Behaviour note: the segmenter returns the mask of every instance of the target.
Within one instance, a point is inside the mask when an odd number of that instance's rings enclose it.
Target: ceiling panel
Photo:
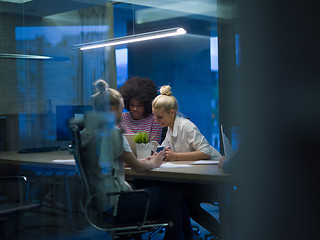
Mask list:
[[[22,14],[40,17],[49,16],[54,14],[67,12],[73,10],[90,7],[91,6],[104,4],[107,2],[112,2],[117,5],[132,10],[132,5],[136,6],[136,11],[137,23],[142,22],[157,20],[168,18],[178,17],[192,15],[196,15],[206,17],[217,17],[217,7],[216,0],[183,0],[185,1],[177,0],[127,0],[119,1],[97,0],[33,0],[23,4],[8,2],[5,0],[0,0],[2,12],[7,13]],[[12,1],[20,1],[18,0],[9,0]]]
[[[61,13],[73,10],[89,7],[103,1],[104,0],[94,0],[90,3],[80,0],[34,0],[23,4],[7,2],[2,0],[0,1],[2,13],[21,14],[38,17],[42,17],[49,16],[54,14]]]

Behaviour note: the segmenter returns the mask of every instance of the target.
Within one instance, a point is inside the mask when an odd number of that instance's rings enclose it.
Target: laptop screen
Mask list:
[[[231,158],[235,153],[235,152],[230,142],[230,141],[226,136],[223,130],[223,126],[221,125],[220,129],[221,133],[222,143],[222,149],[224,150],[224,154],[227,158]]]
[[[131,149],[134,155],[137,156],[136,151],[136,144],[134,140],[134,138],[135,134],[124,134],[124,135],[129,143]]]

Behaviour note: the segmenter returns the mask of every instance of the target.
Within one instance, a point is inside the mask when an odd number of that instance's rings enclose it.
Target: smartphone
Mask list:
[[[156,150],[156,152],[158,152],[163,151],[165,147],[163,146],[158,146]]]

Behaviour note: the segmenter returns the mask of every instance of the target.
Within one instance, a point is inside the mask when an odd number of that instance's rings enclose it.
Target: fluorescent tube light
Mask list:
[[[36,55],[32,55],[18,54],[12,54],[4,53],[0,53],[0,58],[17,59],[26,59],[39,60],[52,59],[52,57]]]
[[[3,0],[1,1],[8,2],[21,4],[26,3],[34,0]]]
[[[124,44],[143,41],[174,36],[185,34],[186,34],[186,30],[182,28],[173,28],[169,29],[150,32],[138,34],[122,37],[105,40],[82,44],[75,45],[73,49],[87,50],[109,46],[119,45]]]

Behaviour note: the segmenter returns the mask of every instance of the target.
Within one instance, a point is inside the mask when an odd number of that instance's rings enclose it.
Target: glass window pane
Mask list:
[[[209,143],[219,150],[219,109],[217,13],[217,4],[215,0],[185,1],[139,1],[95,1],[75,0],[51,1],[47,0],[17,1],[0,1],[0,26],[0,85],[0,153],[35,152],[43,157],[47,152],[57,154],[56,160],[70,160],[74,157],[66,152],[72,141],[58,136],[60,125],[59,119],[66,119],[70,116],[75,117],[83,117],[83,113],[90,108],[94,90],[93,83],[98,79],[105,79],[113,89],[119,87],[131,76],[147,77],[153,80],[159,87],[168,83],[172,88],[174,96],[178,99],[180,112],[196,124]],[[42,203],[42,209],[35,213],[28,213],[19,220],[17,228],[11,234],[17,233],[16,239],[57,239],[72,235],[76,237],[84,232],[89,238],[105,237],[106,233],[89,229],[79,203],[81,196],[75,167],[69,164],[56,167],[49,164],[40,164],[33,153],[25,153],[22,157],[37,162],[33,165],[28,161],[17,164],[10,164],[0,159],[0,175],[13,175],[24,174],[30,178],[28,200]],[[188,31],[186,35],[112,47],[81,51],[74,45],[95,41],[170,28],[183,27]],[[60,109],[71,109],[63,116],[58,115]],[[14,193],[18,192],[18,187],[14,187]]]

